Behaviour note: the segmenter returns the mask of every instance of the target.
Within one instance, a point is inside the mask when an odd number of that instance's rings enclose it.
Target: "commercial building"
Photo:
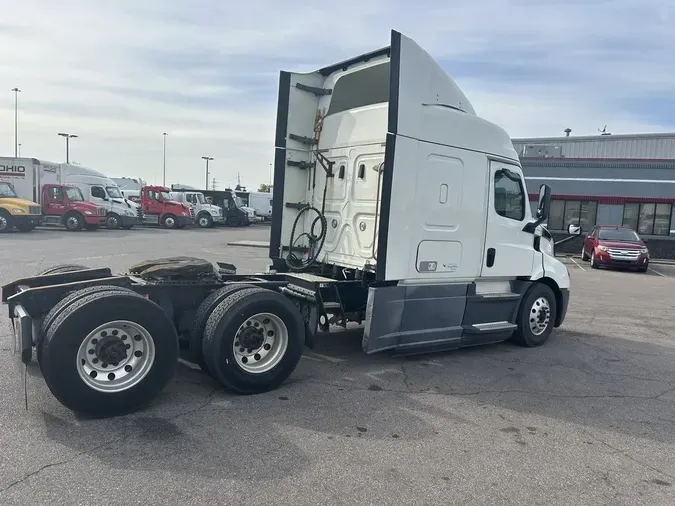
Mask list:
[[[553,198],[548,226],[551,231],[564,231],[570,223],[580,224],[586,232],[595,225],[628,225],[651,243],[669,241],[661,246],[674,251],[668,257],[675,255],[675,133],[665,134],[605,135],[592,136],[513,139],[513,143],[520,157],[531,202],[537,202],[539,185],[546,183],[551,187]]]

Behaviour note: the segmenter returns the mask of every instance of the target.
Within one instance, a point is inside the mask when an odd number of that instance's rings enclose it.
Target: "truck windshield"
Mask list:
[[[17,198],[17,195],[12,185],[8,183],[2,182],[0,182],[0,198]]]
[[[65,187],[65,193],[67,197],[70,201],[84,201],[84,199],[82,194],[79,188],[75,187]]]
[[[121,190],[117,187],[112,186],[108,186],[107,185],[106,190],[110,198],[124,199],[122,198],[124,198],[120,191]]]
[[[170,192],[162,191],[163,192],[159,192],[163,199],[166,200],[173,200],[172,196],[171,196]]]
[[[244,204],[241,198],[237,196],[233,196],[234,200],[237,207],[242,208],[240,207],[244,207]]]
[[[203,194],[200,193],[196,194],[197,203],[201,204],[205,204],[205,198]]]

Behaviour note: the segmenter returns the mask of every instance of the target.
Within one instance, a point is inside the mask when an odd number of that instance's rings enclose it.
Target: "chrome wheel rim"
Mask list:
[[[109,218],[108,216],[107,224],[108,228],[118,228],[119,226],[117,218],[110,216]]]
[[[544,297],[540,297],[536,299],[531,308],[529,316],[529,323],[531,332],[537,336],[542,334],[547,329],[550,322],[551,307],[548,300]]]
[[[5,230],[8,226],[8,221],[4,216],[0,216],[0,230]]]
[[[209,223],[209,221],[207,217],[201,217],[199,220],[199,222],[200,226],[205,227],[207,227]]]
[[[165,219],[165,223],[167,227],[173,227],[175,223],[173,218],[172,217],[168,217]]]
[[[134,322],[123,320],[117,320],[103,324],[88,334],[82,342],[77,353],[76,365],[79,376],[86,385],[95,390],[106,393],[118,393],[134,387],[146,377],[152,368],[155,358],[155,349],[154,342],[149,332],[142,326]]]
[[[67,219],[67,224],[69,228],[75,228],[79,226],[79,220],[77,217],[73,216],[72,216]]]
[[[233,352],[237,365],[246,372],[256,374],[264,373],[274,368],[282,359],[288,346],[288,330],[282,319],[276,315],[269,313],[260,313],[247,318],[245,322],[241,324],[236,333],[233,343]]]

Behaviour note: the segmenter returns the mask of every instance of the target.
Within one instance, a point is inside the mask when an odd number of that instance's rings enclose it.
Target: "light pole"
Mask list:
[[[168,134],[165,132],[161,135],[163,135],[163,183],[162,183],[165,188],[166,184],[166,138]]]
[[[206,184],[205,189],[209,190],[208,189],[209,177],[209,161],[214,160],[214,158],[205,156],[200,157],[206,161],[206,180],[205,178]]]
[[[21,91],[17,86],[10,91],[13,91],[15,95],[14,119],[15,119],[14,131],[15,143],[15,157],[18,157],[18,95]]]
[[[18,147],[17,154],[18,152],[17,156],[20,157],[21,149],[21,143],[18,143]]]
[[[72,138],[77,138],[78,136],[73,134],[65,133],[58,133],[57,135],[64,137],[66,142],[66,163],[69,163],[69,140]]]
[[[271,163],[269,164],[270,174],[270,185],[274,184],[273,183],[273,164]]]

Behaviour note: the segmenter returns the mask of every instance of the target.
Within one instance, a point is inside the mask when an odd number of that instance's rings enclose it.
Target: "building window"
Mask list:
[[[630,227],[641,235],[669,235],[672,211],[672,204],[662,203],[628,203],[624,205],[623,216],[623,225]]]
[[[598,202],[592,201],[572,200],[568,201],[562,200],[552,200],[548,220],[548,228],[551,230],[566,230],[571,223],[580,226],[583,231],[590,231],[596,223]]]

